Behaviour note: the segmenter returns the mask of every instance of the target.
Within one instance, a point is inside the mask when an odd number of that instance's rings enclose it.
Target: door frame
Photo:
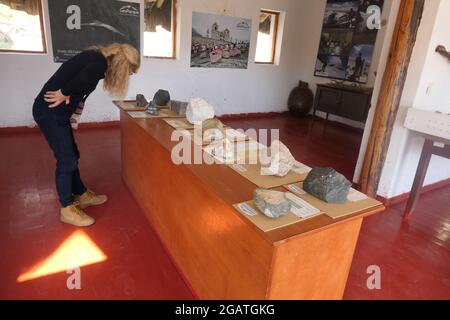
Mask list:
[[[365,153],[359,184],[361,191],[372,197],[376,197],[391,138],[406,80],[409,66],[417,36],[423,13],[425,0],[401,0],[401,2],[391,44],[389,56],[383,77],[376,107],[371,131],[367,147]]]

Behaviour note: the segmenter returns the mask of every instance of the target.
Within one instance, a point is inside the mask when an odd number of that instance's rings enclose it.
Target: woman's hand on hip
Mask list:
[[[65,102],[67,104],[66,105],[70,103],[70,96],[66,96],[62,94],[61,90],[57,90],[59,91],[49,91],[44,95],[44,99],[47,103],[48,102],[53,104],[49,105],[49,108],[53,108],[58,107],[61,103]]]

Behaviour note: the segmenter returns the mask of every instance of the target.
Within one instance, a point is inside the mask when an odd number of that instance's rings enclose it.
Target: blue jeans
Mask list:
[[[81,179],[78,167],[78,162],[80,155],[74,137],[70,122],[71,106],[61,105],[53,110],[49,110],[48,104],[40,99],[36,99],[33,108],[33,115],[35,120],[46,139],[56,158],[56,168],[55,177],[56,187],[60,202],[63,208],[70,205],[74,202],[73,195],[81,195],[87,190]],[[60,108],[67,108],[65,109],[56,110]]]

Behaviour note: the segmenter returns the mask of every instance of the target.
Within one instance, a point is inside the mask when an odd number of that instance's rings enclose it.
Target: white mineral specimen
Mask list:
[[[192,98],[189,103],[187,107],[186,114],[187,119],[191,124],[195,124],[200,125],[203,121],[214,118],[215,114],[214,108],[207,102],[201,98]]]
[[[222,163],[227,162],[233,162],[237,160],[236,157],[235,153],[234,146],[229,140],[230,139],[224,139],[221,141],[216,141],[207,146],[204,150],[212,156],[218,160]]]
[[[264,150],[260,152],[260,157],[263,164],[261,168],[261,175],[266,176],[276,176],[283,177],[287,175],[293,168],[302,166],[302,164],[296,161],[292,155],[290,151],[283,143],[278,140],[272,142],[270,149],[269,161],[267,164],[264,160],[268,157],[262,152],[268,152]]]
[[[220,120],[216,119],[208,119],[202,123],[202,136],[204,141],[213,141],[220,140],[224,139],[226,135],[223,123]]]

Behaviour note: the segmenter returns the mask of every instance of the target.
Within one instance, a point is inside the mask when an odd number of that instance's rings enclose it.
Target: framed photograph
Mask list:
[[[378,30],[368,28],[368,19],[370,16],[368,9],[372,6],[379,6],[380,13],[385,0],[328,0],[324,16],[323,25],[319,49],[314,72],[315,76],[360,83],[365,85],[368,81],[374,47],[376,41]]]
[[[218,68],[247,69],[248,65],[251,34],[251,19],[233,17],[196,12],[193,12],[192,21],[191,67],[202,68]]]
[[[325,12],[324,18],[323,27],[327,28],[350,29],[356,29],[364,21],[359,10],[359,1],[349,1],[329,0],[326,7]]]
[[[374,46],[372,45],[363,45],[355,45],[351,50],[348,58],[348,62],[345,76],[346,80],[353,82],[367,83],[373,54]]]
[[[140,3],[111,0],[94,1],[88,0],[48,0],[49,13],[51,30],[54,60],[56,62],[64,62],[84,50],[95,45],[108,45],[115,42],[122,43],[127,43],[133,46],[140,52]]]

